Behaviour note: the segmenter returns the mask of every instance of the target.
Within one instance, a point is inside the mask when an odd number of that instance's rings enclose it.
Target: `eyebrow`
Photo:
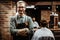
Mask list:
[[[26,8],[22,6],[23,7],[17,7],[20,8]]]

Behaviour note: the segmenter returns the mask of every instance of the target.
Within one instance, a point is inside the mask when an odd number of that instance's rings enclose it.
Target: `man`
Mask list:
[[[35,17],[32,18],[33,22],[34,28],[39,28],[39,25],[35,18]]]
[[[45,20],[41,20],[40,24],[41,22],[41,29],[38,29],[34,34],[31,40],[40,40],[41,37],[51,37],[55,40],[54,36],[51,30],[47,28],[47,21]],[[46,38],[45,40],[47,40]],[[42,40],[42,39],[41,38],[41,40]]]
[[[17,4],[17,10],[18,14],[12,17],[11,16],[10,25],[10,29],[11,33],[13,36],[13,40],[30,40],[28,34],[31,32],[28,30],[32,30],[33,26],[33,22],[31,18],[32,17],[27,16],[25,13],[26,7],[26,3],[23,1],[18,1]]]

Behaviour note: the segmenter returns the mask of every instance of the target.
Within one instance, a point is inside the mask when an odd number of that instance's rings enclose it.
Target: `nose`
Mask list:
[[[19,8],[19,10],[23,10],[23,8]]]

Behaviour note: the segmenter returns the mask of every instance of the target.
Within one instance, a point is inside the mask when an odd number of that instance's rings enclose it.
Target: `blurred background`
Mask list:
[[[32,17],[34,16],[35,17],[37,22],[40,24],[40,20],[44,19],[47,20],[48,23],[50,24],[48,25],[49,27],[48,28],[50,28],[53,32],[56,39],[56,40],[60,40],[60,1],[57,0],[24,0],[27,3],[26,11],[28,16],[28,15]],[[9,31],[9,21],[11,20],[9,18],[10,18],[10,16],[13,16],[16,15],[16,2],[20,0],[0,0],[0,40],[12,40],[14,38],[10,35],[10,31]],[[53,14],[53,16],[50,15]],[[53,23],[51,24],[51,23]],[[55,14],[56,14],[56,15]],[[53,25],[52,25],[53,24]],[[50,26],[49,26],[50,25]]]

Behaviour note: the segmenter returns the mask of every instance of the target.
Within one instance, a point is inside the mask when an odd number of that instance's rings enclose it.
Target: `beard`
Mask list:
[[[18,13],[21,14],[25,13],[25,11],[23,10],[19,10]]]
[[[21,17],[24,13],[25,15],[25,11],[18,11],[18,12]]]

